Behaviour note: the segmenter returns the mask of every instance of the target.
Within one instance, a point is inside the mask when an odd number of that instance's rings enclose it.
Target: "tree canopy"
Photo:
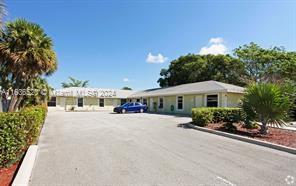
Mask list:
[[[162,77],[157,81],[161,87],[173,86],[182,84],[187,83],[199,82],[200,81],[214,80],[223,82],[242,86],[246,85],[246,75],[243,62],[229,55],[205,55],[187,54],[189,55],[179,57],[178,59],[172,61],[168,69],[162,69],[160,73]]]
[[[250,44],[240,46],[234,50],[233,55],[207,55],[189,54],[178,58],[171,62],[168,69],[161,69],[160,73],[160,77],[158,81],[160,87],[174,86],[186,83],[190,83],[210,80],[214,80],[241,86],[245,86],[254,82],[263,82],[282,83],[288,81],[296,82],[296,52],[288,52],[282,47],[263,48],[256,44],[251,42]]]
[[[57,64],[56,55],[53,49],[53,46],[51,38],[45,34],[44,30],[37,24],[29,22],[23,19],[18,19],[12,22],[7,22],[1,34],[0,47],[0,70],[1,74],[0,81],[3,89],[7,90],[11,89],[15,91],[29,87],[32,80],[43,75],[51,75],[57,68]],[[12,96],[9,107],[9,111],[13,111],[17,109],[19,103],[23,100],[24,96],[13,93]]]
[[[234,54],[239,60],[243,62],[245,69],[250,81],[255,82],[270,82],[275,83],[279,82],[281,83],[288,80],[296,81],[296,52],[288,52],[282,47],[274,47],[267,49],[265,49],[256,44],[252,42],[251,44],[241,46],[234,50]]]

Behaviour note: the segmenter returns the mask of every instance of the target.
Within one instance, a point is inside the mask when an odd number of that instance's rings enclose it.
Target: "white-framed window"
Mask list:
[[[101,98],[99,100],[99,107],[104,107],[104,100],[105,99]]]
[[[140,99],[136,99],[136,102],[140,102]]]
[[[145,98],[143,98],[143,105],[147,105],[147,99]]]
[[[183,101],[184,97],[182,96],[177,96],[176,99],[176,109],[179,110],[183,110],[184,108],[184,99]]]
[[[83,107],[84,103],[84,102],[83,98],[78,98],[77,101],[77,106],[79,107]]]
[[[158,102],[158,107],[159,109],[163,109],[164,107],[164,98],[163,97],[159,97]]]
[[[218,94],[213,94],[209,95],[206,95],[206,103],[207,107],[218,107],[219,106],[218,101]]]

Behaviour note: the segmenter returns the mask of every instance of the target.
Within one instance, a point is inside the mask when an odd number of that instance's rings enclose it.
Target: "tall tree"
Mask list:
[[[82,81],[84,80],[79,80],[72,77],[69,77],[69,82],[62,82],[62,86],[63,88],[76,87],[88,87],[89,82],[88,80]]]
[[[267,49],[265,49],[256,44],[252,42],[250,44],[241,46],[234,50],[234,55],[240,59],[243,63],[245,67],[247,74],[252,82],[274,82],[272,83],[282,82],[289,79],[296,81],[296,52],[288,52],[282,47],[274,47]]]
[[[246,84],[245,80],[246,76],[243,63],[240,60],[236,59],[229,55],[203,55],[187,54],[189,55],[179,57],[178,59],[172,61],[168,69],[161,69],[160,76],[162,77],[157,81],[161,87],[172,86],[178,85],[186,83],[190,83],[209,80],[214,80],[233,84],[242,86]]]
[[[23,99],[25,97],[22,95],[15,94],[15,91],[29,87],[30,80],[42,75],[49,75],[53,73],[57,68],[57,64],[56,55],[52,47],[53,47],[52,41],[50,37],[46,35],[43,29],[37,24],[29,22],[23,19],[18,19],[14,21],[6,23],[6,26],[3,31],[1,40],[0,45],[0,69],[4,70],[6,76],[1,79],[8,79],[11,84],[11,87],[5,87],[8,88],[12,88],[13,92],[9,107],[9,111],[14,111],[17,109],[16,104],[19,99]]]

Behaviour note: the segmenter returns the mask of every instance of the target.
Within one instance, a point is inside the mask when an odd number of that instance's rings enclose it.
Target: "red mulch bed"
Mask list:
[[[16,172],[21,161],[19,161],[15,163],[9,167],[5,168],[0,168],[0,185],[3,186],[7,186],[11,185]]]
[[[259,140],[265,141],[281,145],[289,147],[296,148],[296,131],[280,129],[281,128],[273,128],[269,127],[269,133],[266,135],[261,135],[259,132],[259,128],[257,129],[249,129],[243,128],[241,124],[234,124],[237,128],[237,132],[233,132],[235,134],[252,138]],[[229,131],[225,131],[222,123],[211,123],[213,124],[209,124],[206,128],[217,130],[230,133]]]

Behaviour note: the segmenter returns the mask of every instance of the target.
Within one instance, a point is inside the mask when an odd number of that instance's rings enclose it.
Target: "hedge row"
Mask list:
[[[0,167],[4,167],[16,161],[22,154],[26,150],[28,146],[36,142],[45,119],[47,111],[47,108],[43,106],[36,106],[32,107],[28,107],[18,112],[0,113]]]
[[[205,126],[209,123],[229,122],[237,122],[242,120],[242,109],[238,108],[220,107],[206,107],[202,108],[193,108],[192,111],[192,118],[193,124],[200,126]]]

